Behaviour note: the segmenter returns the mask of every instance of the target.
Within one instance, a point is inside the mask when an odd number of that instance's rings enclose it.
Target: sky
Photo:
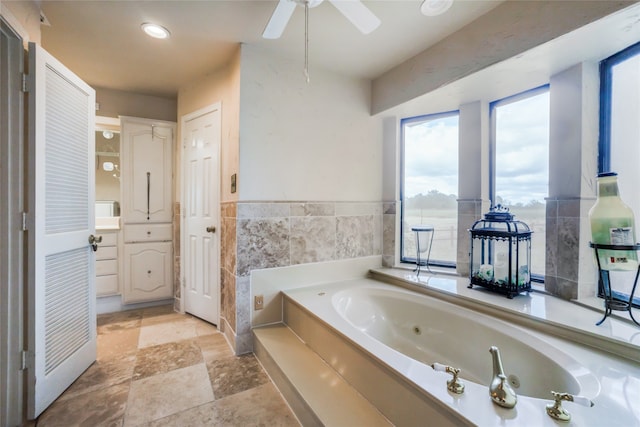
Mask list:
[[[535,96],[508,103],[498,103],[496,109],[496,194],[509,202],[525,204],[533,200],[544,203],[548,193],[549,96],[547,91]],[[458,195],[458,119],[455,115],[446,117],[439,116],[426,117],[424,121],[405,127],[405,177],[404,195],[408,198],[420,193],[425,194],[434,189],[446,194]]]
[[[525,204],[532,200],[544,203],[548,193],[549,125],[549,92],[544,93],[515,102],[497,107],[496,130],[496,194],[506,200],[515,203],[521,203]]]
[[[640,182],[640,170],[637,165],[640,158],[640,129],[638,125],[640,114],[640,54],[614,66],[612,70],[613,75],[611,125],[611,159],[610,170],[618,173],[619,194],[623,201],[635,211],[637,223],[640,213],[640,191],[638,191],[638,182]]]
[[[446,194],[452,194],[457,195],[458,189],[458,115],[422,122],[413,126],[409,125],[405,127],[405,179],[404,194],[407,198],[412,197],[420,193],[425,194],[434,189]]]

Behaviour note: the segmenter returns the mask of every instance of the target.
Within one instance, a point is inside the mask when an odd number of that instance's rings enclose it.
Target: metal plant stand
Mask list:
[[[434,227],[430,225],[416,225],[411,228],[412,231],[416,233],[416,268],[412,271],[417,272],[417,276],[419,276],[421,270],[421,266],[425,265],[427,269],[431,274],[432,272],[429,267],[429,263],[430,253],[432,245],[434,233]],[[420,242],[421,238],[420,233],[430,233],[430,237],[429,241],[428,248],[421,248]],[[421,259],[421,253],[425,252],[425,250],[427,254],[426,259],[423,264],[423,262]],[[425,239],[423,243],[426,243],[426,239]]]
[[[598,250],[605,250],[636,251],[640,250],[640,244],[628,245],[597,244],[590,242],[590,247],[594,248],[596,257],[599,274],[599,285],[604,295],[605,303],[604,302],[605,309],[604,316],[596,325],[602,324],[606,318],[612,314],[612,310],[621,311],[628,311],[632,321],[640,327],[640,323],[634,318],[632,311],[632,304],[640,272],[640,264],[636,272],[634,281],[628,302],[613,298],[609,274],[609,270],[605,270],[601,268]]]

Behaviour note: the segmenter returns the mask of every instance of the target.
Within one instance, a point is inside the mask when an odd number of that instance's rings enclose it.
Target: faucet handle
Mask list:
[[[562,400],[576,403],[585,406],[590,407],[594,406],[594,402],[583,396],[575,396],[568,393],[559,393],[554,391],[550,391],[554,398],[555,402],[546,405],[546,411],[549,416],[557,420],[568,422],[571,418],[571,414],[567,410],[562,407]]]
[[[451,379],[447,381],[447,386],[448,390],[454,393],[459,394],[463,394],[465,386],[463,382],[459,378],[460,369],[455,368],[435,362],[430,366],[436,371],[440,372],[444,372],[454,375]]]

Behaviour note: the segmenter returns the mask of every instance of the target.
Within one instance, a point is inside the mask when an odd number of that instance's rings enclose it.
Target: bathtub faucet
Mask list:
[[[496,346],[492,346],[489,350],[492,356],[493,366],[493,376],[489,390],[492,401],[498,405],[507,408],[514,408],[517,402],[517,396],[514,390],[508,383],[503,368],[499,350]]]
[[[436,371],[441,372],[445,372],[454,376],[451,379],[447,381],[447,389],[453,393],[457,394],[461,394],[464,392],[465,386],[463,382],[459,379],[460,369],[438,363],[434,363],[430,366]]]

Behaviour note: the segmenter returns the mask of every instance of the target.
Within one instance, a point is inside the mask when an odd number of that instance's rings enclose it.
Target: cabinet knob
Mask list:
[[[215,233],[216,229],[216,227],[214,226],[210,226],[206,228],[206,231],[210,233]]]
[[[146,273],[151,274],[151,270],[147,270],[149,271]]]
[[[147,235],[151,235],[151,231],[147,231]]]

